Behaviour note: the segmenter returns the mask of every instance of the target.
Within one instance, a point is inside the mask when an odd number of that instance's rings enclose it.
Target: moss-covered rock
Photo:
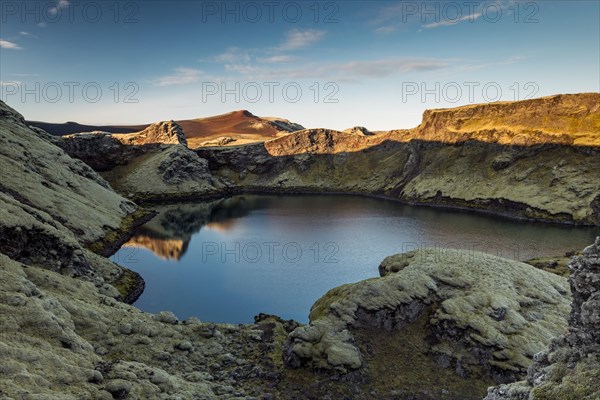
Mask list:
[[[569,279],[573,295],[573,302],[567,333],[553,341],[548,349],[536,355],[527,375],[527,381],[490,388],[486,400],[552,400],[556,399],[575,400],[590,400],[600,398],[600,332],[598,328],[600,322],[600,236],[594,244],[584,249],[582,254],[573,258],[569,264],[571,274]]]
[[[433,308],[424,333],[430,343],[430,355],[439,366],[455,369],[459,375],[492,379],[498,382],[505,382],[524,376],[533,356],[564,330],[569,309],[569,291],[566,279],[534,268],[529,265],[477,252],[426,249],[385,258],[380,267],[382,277],[346,285],[333,289],[315,303],[311,310],[310,324],[297,328],[288,337],[285,359],[290,367],[309,366],[313,368],[347,372],[364,366],[364,356],[354,341],[353,331],[362,328],[376,328],[388,331],[392,335],[413,323],[428,309]]]

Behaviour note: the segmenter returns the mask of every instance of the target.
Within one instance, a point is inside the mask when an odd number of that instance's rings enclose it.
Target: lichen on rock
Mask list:
[[[533,356],[547,345],[551,338],[561,333],[565,326],[568,312],[569,292],[566,279],[534,268],[528,265],[477,252],[450,250],[424,249],[385,258],[380,267],[381,277],[341,286],[330,291],[312,306],[309,324],[298,328],[289,334],[284,355],[287,365],[297,368],[302,366],[346,372],[360,368],[363,364],[360,350],[354,343],[352,331],[364,327],[374,327],[392,332],[400,330],[417,320],[427,308],[432,311],[426,333],[431,344],[430,356],[436,360],[440,366],[453,368],[460,376],[489,377],[498,382],[508,382],[525,374]]]
[[[573,257],[569,265],[571,272],[569,279],[573,296],[573,300],[567,333],[553,340],[548,349],[537,354],[528,372],[526,381],[490,388],[486,400],[552,400],[556,399],[573,400],[594,400],[600,398],[600,332],[598,328],[600,322],[600,236],[594,243],[583,250],[581,255]]]

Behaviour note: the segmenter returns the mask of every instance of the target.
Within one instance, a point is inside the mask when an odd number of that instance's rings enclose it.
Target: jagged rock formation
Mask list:
[[[262,119],[269,121],[283,131],[292,132],[293,132],[305,129],[303,126],[297,123],[292,122],[286,119],[274,117],[263,117]]]
[[[353,135],[369,136],[375,134],[366,128],[361,126],[354,126],[356,127],[349,128],[343,131],[344,133],[355,134]]]
[[[219,180],[212,177],[208,168],[208,162],[192,151],[182,145],[161,145],[160,147],[148,152],[142,156],[129,159],[126,165],[118,166],[103,174],[106,179],[110,181],[115,190],[136,201],[152,201],[186,199],[205,196],[217,193],[222,186]]]
[[[569,320],[568,332],[551,343],[549,349],[537,354],[527,376],[527,381],[491,388],[485,400],[548,400],[552,399],[579,400],[590,400],[600,398],[600,332],[598,328],[600,324],[600,236],[595,243],[584,250],[582,255],[574,257],[569,264],[571,271],[570,281],[573,298],[572,310]]]
[[[187,142],[182,128],[174,121],[156,123],[139,132],[130,134],[110,134],[103,132],[84,133],[54,138],[53,141],[71,156],[84,161],[97,171],[102,172],[104,176],[118,192],[133,200],[151,200],[188,198],[203,194],[212,194],[220,184],[218,179],[213,179],[210,174],[207,162],[192,151],[187,148]]]
[[[100,172],[109,170],[119,165],[126,163],[130,158],[142,155],[144,151],[143,147],[126,146],[110,134],[105,132],[90,132],[86,133],[79,133],[72,135],[68,135],[58,138],[54,138],[52,142],[64,150],[70,156],[82,160],[96,171]]]
[[[172,121],[155,123],[149,126],[142,131],[130,134],[114,134],[99,131],[73,134],[60,137],[52,138],[52,142],[67,152],[70,156],[84,161],[97,171],[108,171],[118,166],[125,165],[131,160],[149,153],[157,151],[161,144],[166,144],[187,146],[186,138],[181,127]]]
[[[140,145],[160,143],[161,144],[180,144],[187,147],[187,141],[182,128],[178,124],[173,121],[154,123],[140,132],[130,134],[118,135],[114,135],[115,138],[125,144],[130,145]]]

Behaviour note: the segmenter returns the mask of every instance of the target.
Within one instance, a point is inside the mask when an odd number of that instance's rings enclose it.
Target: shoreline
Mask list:
[[[140,206],[147,206],[166,205],[187,202],[204,201],[225,199],[242,195],[260,195],[273,196],[288,195],[293,196],[298,195],[355,196],[392,201],[404,205],[419,207],[426,207],[465,213],[485,215],[502,219],[508,220],[564,226],[579,227],[599,227],[597,224],[575,222],[571,219],[567,220],[542,218],[544,217],[534,218],[503,211],[491,209],[470,207],[466,205],[443,204],[431,202],[410,201],[383,194],[356,192],[328,191],[318,191],[311,189],[297,189],[283,190],[259,188],[234,188],[217,192],[191,195],[155,197],[134,197],[130,199]],[[513,204],[521,206],[525,209],[534,209],[530,206],[502,199],[494,199],[498,202],[505,204]],[[469,203],[463,199],[462,202]]]

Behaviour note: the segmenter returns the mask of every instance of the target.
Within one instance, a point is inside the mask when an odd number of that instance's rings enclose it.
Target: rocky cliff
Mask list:
[[[421,141],[400,142],[392,140],[384,140],[375,145],[364,147],[364,139],[356,136],[342,139],[342,145],[333,144],[343,133],[339,132],[329,135],[322,131],[310,131],[311,140],[301,136],[301,132],[264,144],[227,149],[198,151],[201,157],[207,159],[211,173],[234,191],[307,192],[335,192],[382,196],[413,204],[461,208],[519,218],[579,224],[600,224],[600,183],[594,178],[600,174],[600,149],[555,145],[538,145],[530,147],[503,146],[494,143],[470,142],[455,144]],[[305,142],[308,150],[294,150],[293,142]],[[339,148],[356,148],[352,151],[344,151]]]
[[[472,140],[510,145],[558,144],[580,146],[600,146],[600,94],[596,93],[558,95],[515,102],[502,102],[424,111],[422,124],[411,132],[410,138],[450,143]]]
[[[141,145],[158,143],[161,144],[180,144],[187,147],[187,141],[182,127],[173,121],[166,121],[153,124],[139,132],[128,134],[116,134],[111,136],[126,145]]]

